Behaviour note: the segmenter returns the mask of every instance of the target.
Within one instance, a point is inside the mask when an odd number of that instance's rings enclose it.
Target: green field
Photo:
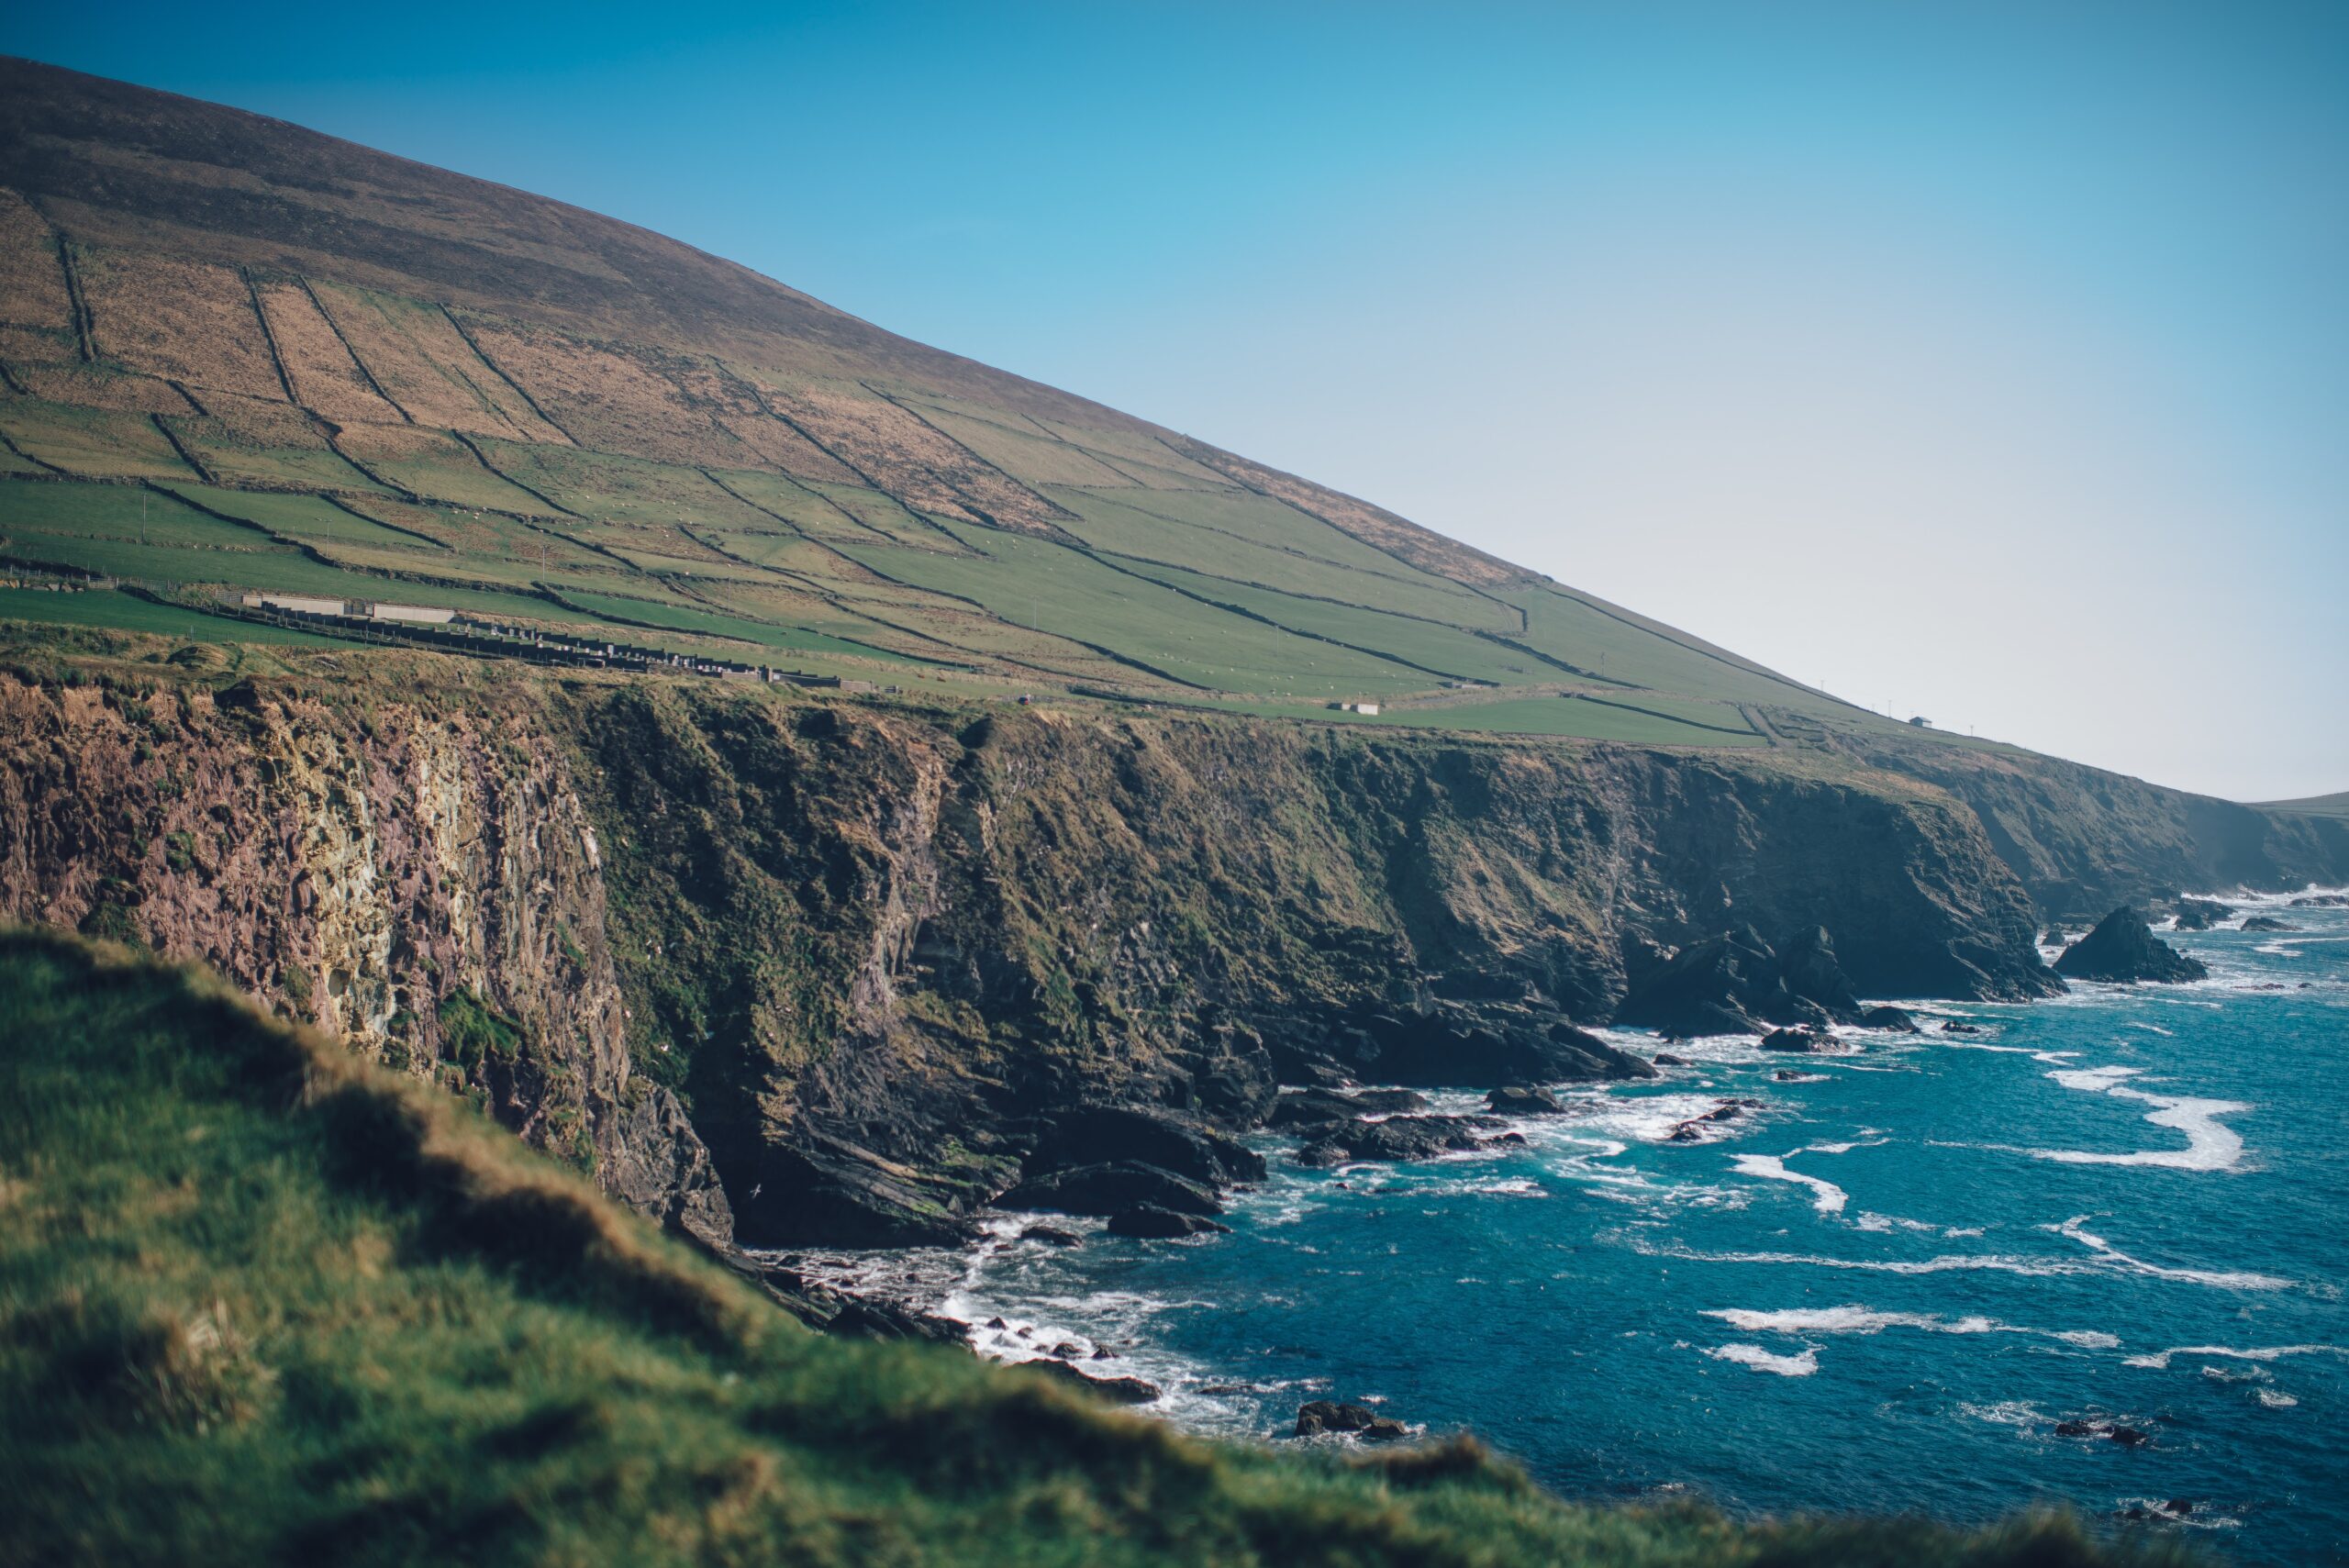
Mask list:
[[[1509,699],[1487,703],[1397,709],[1382,716],[1393,722],[1421,728],[1466,728],[1508,734],[1545,735],[1638,743],[1718,747],[1762,745],[1765,740],[1748,728],[1742,733],[1726,733],[1709,719],[1692,723],[1662,712],[1643,712],[1577,696]],[[1734,709],[1719,710],[1734,723]]]
[[[345,647],[351,644],[327,636],[214,616],[146,600],[111,589],[70,592],[0,587],[0,621],[120,629],[191,641],[262,643],[285,646]]]
[[[97,479],[146,478],[193,480],[197,477],[173,450],[166,435],[145,415],[100,409],[79,408],[30,398],[0,398],[0,431],[30,458],[72,475]]]
[[[379,546],[418,551],[425,561],[446,555],[446,550],[435,551],[428,539],[369,520],[318,495],[236,491],[189,484],[168,484],[162,488],[206,509],[249,520],[270,533],[318,542]]]
[[[813,630],[768,623],[683,606],[576,591],[565,591],[564,600],[605,619],[743,640],[767,649],[896,660],[898,655]]]

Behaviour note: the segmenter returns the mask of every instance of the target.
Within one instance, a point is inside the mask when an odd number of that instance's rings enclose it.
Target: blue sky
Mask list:
[[[1206,5],[573,7],[532,17],[471,8],[20,6],[0,24],[0,49],[239,105],[625,217],[730,257],[896,330],[1076,391],[1353,492],[1863,701],[2181,785],[2251,799],[2349,788],[2349,6],[2122,4]]]

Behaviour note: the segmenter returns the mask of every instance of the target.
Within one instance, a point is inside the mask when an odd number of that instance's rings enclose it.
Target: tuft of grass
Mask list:
[[[479,995],[470,989],[458,989],[442,1000],[438,1010],[445,1058],[470,1071],[490,1059],[509,1062],[519,1055],[524,1042],[521,1029],[516,1022],[492,1010]]]
[[[1914,1521],[1733,1521],[1704,1507],[1584,1507],[1552,1497],[1468,1438],[1353,1461],[1200,1441],[1041,1378],[938,1347],[824,1340],[443,1094],[368,1065],[317,1032],[267,1018],[211,975],[52,931],[0,931],[0,1562],[70,1563],[574,1563],[1455,1565],[2035,1565],[2184,1562],[2171,1546],[2109,1543],[2064,1516],[2033,1516],[1968,1535]]]

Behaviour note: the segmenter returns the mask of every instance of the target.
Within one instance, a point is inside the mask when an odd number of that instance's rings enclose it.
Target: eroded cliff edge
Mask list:
[[[1166,1106],[1223,1127],[1261,1118],[1276,1082],[1322,1060],[1358,1061],[1399,1029],[1441,1040],[1471,1078],[1527,1055],[1597,1074],[1637,1070],[1564,1028],[1607,1018],[1624,993],[1626,957],[1745,925],[1772,936],[1824,925],[1858,986],[1872,994],[2022,997],[2050,987],[2032,947],[2032,905],[1965,806],[1932,786],[1833,761],[1398,735],[1174,714],[856,706],[719,686],[547,679],[417,656],[411,664],[341,661],[316,680],[238,681],[166,663],[0,676],[0,914],[130,938],[212,964],[271,1005],[337,1029],[360,1051],[457,1090],[634,1204],[716,1240],[890,1241],[953,1234],[971,1209],[1015,1183],[1041,1115],[1097,1103]]]

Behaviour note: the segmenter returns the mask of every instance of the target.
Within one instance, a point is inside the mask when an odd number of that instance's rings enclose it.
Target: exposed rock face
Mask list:
[[[1653,1076],[1651,1066],[1539,1006],[1497,1003],[1471,1005],[1436,999],[1413,1011],[1366,1007],[1320,1019],[1290,1019],[1273,1058],[1284,1075],[1310,1079],[1324,1075],[1318,1069],[1427,1087],[1475,1087],[1515,1082],[1629,1079]]]
[[[1546,1088],[1539,1086],[1511,1085],[1489,1091],[1486,1099],[1487,1108],[1498,1116],[1564,1115],[1568,1107]]]
[[[1426,1097],[1411,1090],[1343,1092],[1326,1089],[1306,1089],[1283,1093],[1265,1124],[1275,1129],[1311,1127],[1373,1115],[1386,1115],[1426,1108]]]
[[[1821,1029],[1831,1023],[1859,1024],[1865,1016],[1854,984],[1837,962],[1832,940],[1822,927],[1800,930],[1777,951],[1750,927],[1699,941],[1672,956],[1652,955],[1636,967],[1631,993],[1618,1011],[1618,1021],[1655,1027],[1668,1038],[1770,1032],[1770,1025]],[[2039,995],[2060,987],[2033,960],[2015,979]]]
[[[1230,1228],[1201,1216],[1171,1210],[1153,1204],[1141,1204],[1111,1215],[1106,1228],[1109,1234],[1132,1239],[1179,1239],[1205,1233],[1229,1233]]]
[[[2230,906],[2215,901],[2182,897],[2174,901],[2176,930],[2209,930],[2233,913]]]
[[[110,928],[217,965],[262,996],[340,1029],[356,1047],[463,1086],[540,1144],[596,1167],[615,1191],[676,1223],[722,1236],[723,1199],[747,1244],[951,1240],[988,1200],[1095,1166],[1138,1159],[1194,1189],[1252,1177],[1252,1155],[1224,1136],[1271,1113],[1280,1081],[1340,1087],[1359,1080],[1476,1088],[1653,1073],[1575,1025],[1609,1018],[1631,985],[1625,953],[1714,934],[1727,909],[1767,930],[1842,932],[1835,952],[1802,939],[1770,959],[1824,1009],[1848,1006],[1851,990],[2007,997],[2040,988],[2028,904],[1960,807],[1898,781],[1774,771],[1769,760],[1339,732],[1248,721],[1025,711],[985,717],[781,701],[771,693],[545,678],[422,655],[336,665],[331,706],[273,681],[229,685],[198,667],[156,663],[151,697],[11,680],[0,691],[0,914]],[[1186,1204],[1139,1191],[1090,1200],[1090,1212]]]
[[[2054,758],[1870,735],[1852,742],[1868,762],[1943,788],[1971,808],[1994,848],[2042,909],[2061,915],[2148,900],[2180,887],[2240,887],[2277,891],[2349,881],[2349,820],[2255,807],[2175,790]],[[1925,994],[1864,981],[1864,987],[1880,995]]]
[[[1046,1116],[1022,1162],[1030,1173],[1046,1173],[1080,1165],[1123,1160],[1139,1161],[1203,1184],[1222,1184],[1259,1182],[1266,1176],[1264,1159],[1238,1140],[1175,1114],[1146,1107],[1099,1105],[1080,1106]]]
[[[496,713],[400,703],[330,705],[291,686],[163,682],[144,695],[96,686],[54,687],[0,673],[0,913],[144,942],[173,957],[201,960],[281,1012],[321,1024],[372,1058],[470,1095],[527,1140],[595,1174],[617,1196],[717,1244],[731,1230],[728,1201],[709,1157],[671,1091],[632,1073],[623,999],[607,940],[603,852],[562,750],[543,734],[517,736]]]
[[[2266,916],[2254,916],[2245,918],[2239,929],[2247,932],[2284,932],[2299,929],[2288,922]]]
[[[1399,1116],[1378,1121],[1337,1123],[1322,1129],[1295,1155],[1297,1163],[1310,1167],[1336,1165],[1351,1160],[1389,1162],[1425,1160],[1446,1153],[1478,1149],[1488,1141],[1487,1135],[1503,1125],[1491,1117]]]
[[[2056,971],[2068,977],[2093,981],[2175,983],[2205,978],[2209,971],[2199,961],[2179,953],[2154,935],[2142,913],[2126,906],[2110,912],[2087,936],[2071,945],[2056,962]]]
[[[1181,1214],[1208,1217],[1222,1213],[1222,1206],[1210,1188],[1137,1160],[1088,1165],[1055,1172],[1027,1180],[1002,1195],[1002,1207],[1016,1209],[1037,1209],[1075,1214],[1111,1215],[1144,1205]]]

